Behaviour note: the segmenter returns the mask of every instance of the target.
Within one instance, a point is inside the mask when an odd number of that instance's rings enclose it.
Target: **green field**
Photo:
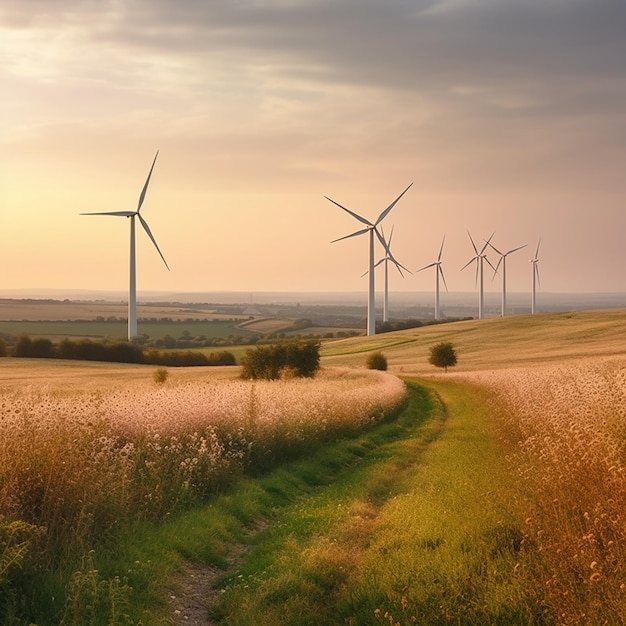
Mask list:
[[[45,337],[54,341],[64,338],[88,338],[92,339],[115,338],[125,338],[127,334],[127,323],[123,321],[1,321],[0,326],[0,334],[18,336],[23,334],[33,337]],[[173,322],[147,321],[138,323],[138,334],[146,334],[151,339],[159,339],[168,335],[177,339],[187,333],[192,337],[204,336],[208,339],[219,338],[226,338],[232,335],[248,337],[259,336],[257,333],[238,327],[238,322],[229,320],[225,321],[201,321],[197,322],[183,321]]]

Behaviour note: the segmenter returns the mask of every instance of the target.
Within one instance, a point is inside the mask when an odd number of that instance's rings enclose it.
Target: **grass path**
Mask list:
[[[123,548],[124,558],[138,563],[132,584],[142,601],[153,606],[141,615],[142,624],[213,624],[262,625],[451,623],[470,624],[534,624],[534,609],[525,597],[522,581],[516,578],[521,534],[517,505],[521,498],[508,474],[504,453],[495,435],[480,392],[459,382],[436,381],[410,385],[410,402],[398,417],[374,428],[355,439],[342,441],[317,451],[309,458],[280,468],[256,480],[246,480],[208,506],[136,536]]]
[[[522,533],[516,507],[521,498],[509,477],[503,450],[498,446],[479,392],[463,385],[441,382],[428,384],[428,396],[423,387],[413,387],[411,403],[401,417],[407,429],[401,436],[376,448],[362,463],[337,477],[333,484],[285,509],[276,522],[257,538],[257,543],[243,565],[224,579],[221,600],[212,613],[221,625],[282,624],[292,626],[311,624],[447,624],[535,624],[535,608],[528,602],[522,581],[516,577]]]

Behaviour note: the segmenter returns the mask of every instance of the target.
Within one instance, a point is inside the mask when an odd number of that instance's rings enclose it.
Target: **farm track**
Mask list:
[[[176,577],[170,595],[169,614],[175,625],[215,626],[222,621],[210,618],[212,608],[219,600],[223,592],[222,586],[235,578],[248,559],[254,557],[254,553],[266,551],[282,532],[276,528],[291,528],[294,523],[292,518],[303,508],[325,506],[328,499],[335,502],[334,507],[345,509],[345,517],[336,520],[336,526],[341,528],[341,540],[336,543],[336,550],[356,553],[366,549],[376,528],[380,511],[392,497],[401,493],[403,484],[409,479],[424,453],[443,431],[448,416],[447,407],[435,391],[430,396],[432,404],[424,411],[424,389],[411,385],[408,402],[401,414],[392,420],[378,425],[358,439],[368,451],[366,455],[353,457],[350,463],[337,467],[333,474],[325,477],[325,484],[312,488],[303,484],[283,505],[274,507],[271,518],[259,517],[243,530],[244,541],[230,544],[222,556],[225,567],[186,562]],[[300,472],[301,463],[297,462],[277,470],[287,482],[301,483]],[[273,483],[272,473],[259,479],[260,483]],[[353,440],[347,440],[340,445],[353,446]],[[358,506],[349,503],[355,499],[360,501]]]

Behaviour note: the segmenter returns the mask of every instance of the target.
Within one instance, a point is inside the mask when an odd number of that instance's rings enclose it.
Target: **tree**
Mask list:
[[[457,364],[457,356],[453,344],[449,342],[442,342],[430,348],[430,355],[428,361],[433,365],[444,368],[445,372],[447,372],[447,368]]]

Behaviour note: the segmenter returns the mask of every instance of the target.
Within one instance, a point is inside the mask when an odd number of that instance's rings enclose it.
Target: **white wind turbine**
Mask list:
[[[538,264],[539,260],[538,256],[541,238],[539,240],[534,258],[529,260],[533,267],[532,272],[532,289],[531,310],[531,314],[535,314],[536,310],[536,286],[539,282],[539,273]]]
[[[494,273],[494,278],[501,263],[502,265],[502,295],[501,316],[506,316],[506,262],[508,255],[509,255],[527,246],[527,244],[510,250],[505,253],[503,253],[496,248],[493,244],[489,243],[489,245],[496,253],[500,255],[500,259],[497,264]]]
[[[369,284],[367,314],[367,335],[375,335],[375,275],[374,270],[375,266],[374,255],[374,236],[375,234],[387,252],[388,248],[387,245],[377,227],[389,213],[404,194],[406,193],[413,183],[411,183],[386,209],[382,211],[374,223],[341,205],[327,196],[323,196],[337,206],[351,215],[360,222],[366,225],[366,227],[343,237],[333,240],[332,243],[345,239],[369,233]]]
[[[381,226],[381,231],[382,237],[385,243],[385,256],[375,263],[374,267],[377,267],[384,262],[384,290],[383,313],[383,322],[388,322],[388,296],[389,292],[388,263],[390,261],[395,264],[396,267],[401,276],[403,276],[402,269],[406,270],[407,272],[412,273],[408,269],[399,263],[393,256],[391,252],[391,243],[393,235],[393,226],[388,240],[385,239],[384,231]],[[366,271],[362,276],[369,274]]]
[[[440,317],[440,309],[439,305],[440,301],[440,284],[439,279],[441,275],[446,291],[448,290],[443,271],[441,257],[445,239],[445,235],[444,235],[438,256],[436,261],[417,270],[419,272],[435,266],[436,280],[435,312],[434,317],[437,321]]]
[[[461,271],[470,265],[471,263],[476,262],[476,283],[480,277],[479,290],[479,319],[483,319],[484,301],[484,283],[483,268],[484,264],[483,261],[486,261],[495,271],[495,267],[491,263],[485,254],[485,250],[489,244],[493,236],[493,232],[492,234],[479,252],[469,232],[468,232],[475,254],[461,270]]]
[[[144,201],[151,176],[158,155],[157,151],[145,183],[140,195],[136,211],[120,211],[88,213],[81,213],[81,215],[99,215],[116,216],[130,218],[130,268],[129,291],[128,314],[128,339],[130,340],[137,335],[136,287],[135,234],[135,218],[138,218],[144,229],[153,243],[168,270],[170,270],[147,223],[141,215],[140,210]]]

